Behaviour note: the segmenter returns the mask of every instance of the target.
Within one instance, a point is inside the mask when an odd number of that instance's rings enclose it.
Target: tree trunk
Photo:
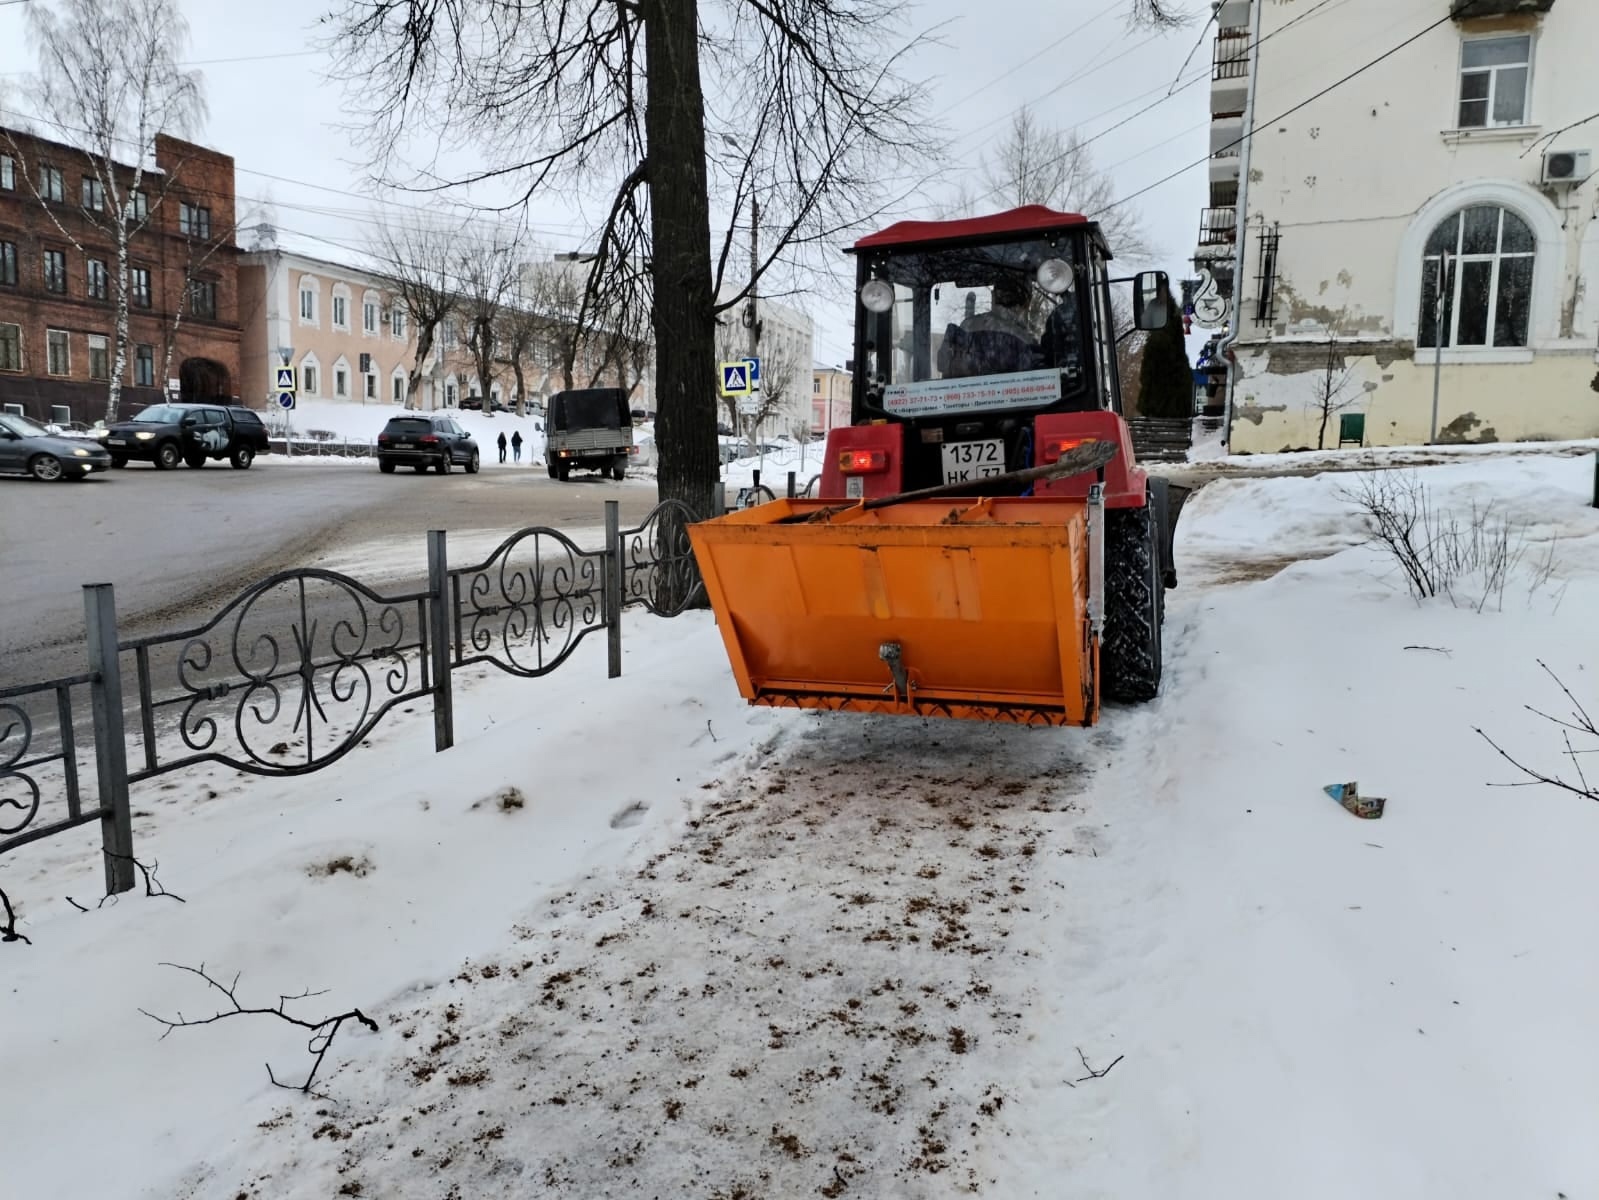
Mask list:
[[[127,362],[127,345],[129,333],[129,292],[130,274],[127,220],[119,213],[117,237],[117,260],[118,278],[116,298],[117,309],[116,316],[115,351],[108,391],[106,420],[109,425],[118,419],[123,377]]]
[[[652,321],[657,357],[657,444],[659,448],[658,493],[661,499],[678,499],[700,514],[710,515],[720,472],[716,434],[714,327],[703,98],[699,66],[696,0],[649,0],[644,6],[647,63],[646,112],[654,293]]]
[[[414,362],[408,376],[407,389],[404,406],[406,410],[419,409],[423,369],[422,365],[431,351],[433,345],[436,323],[417,322],[417,350]],[[435,397],[434,408],[442,408],[441,398]]]
[[[525,385],[521,354],[513,354],[511,361],[516,390],[515,407],[515,412],[518,417],[525,416]]]

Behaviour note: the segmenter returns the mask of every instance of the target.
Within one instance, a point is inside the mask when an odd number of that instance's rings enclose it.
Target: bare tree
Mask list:
[[[546,318],[530,307],[525,297],[518,295],[501,309],[498,320],[497,338],[501,359],[511,366],[515,384],[514,410],[519,417],[525,415],[527,398],[526,369],[531,364],[540,336],[544,329]]]
[[[441,326],[457,312],[460,301],[455,278],[458,239],[462,236],[460,229],[443,223],[423,222],[412,224],[379,221],[372,251],[381,262],[386,281],[393,294],[393,303],[404,311],[416,338],[416,354],[408,374],[406,408],[418,406],[424,366],[433,351]]]
[[[460,319],[466,344],[471,353],[484,405],[490,404],[493,370],[500,353],[501,314],[517,292],[519,273],[516,238],[502,232],[486,230],[463,235],[457,250],[454,273],[459,289]]]
[[[881,199],[918,186],[901,172],[928,144],[929,134],[915,124],[920,91],[897,74],[901,55],[918,40],[894,41],[903,14],[896,0],[644,0],[610,4],[579,0],[511,5],[498,0],[343,0],[329,27],[339,73],[361,82],[351,96],[373,139],[374,160],[392,176],[404,149],[425,133],[453,146],[467,135],[489,164],[475,175],[421,181],[438,188],[489,180],[514,181],[524,200],[545,186],[609,193],[586,292],[595,313],[616,312],[625,294],[633,310],[652,312],[661,494],[708,512],[720,471],[715,436],[713,317],[735,239],[733,224],[713,240],[710,197],[712,176],[729,218],[757,193],[768,218],[757,277],[794,248],[829,244],[848,226],[876,219]],[[702,80],[701,60],[740,68]],[[637,295],[647,278],[652,295]]]
[[[984,209],[1039,204],[1063,211],[1096,213],[1105,236],[1117,258],[1148,262],[1156,253],[1141,214],[1133,207],[1116,203],[1116,187],[1111,176],[1094,165],[1092,150],[1076,130],[1063,131],[1045,126],[1026,106],[1014,113],[1009,131],[991,156],[984,155],[977,173],[978,185],[963,188],[954,207],[963,215]]]
[[[115,308],[114,350],[107,395],[107,420],[116,420],[128,355],[130,304],[130,240],[147,225],[182,172],[177,167],[168,169],[155,196],[146,194],[146,159],[159,132],[187,137],[205,113],[199,73],[179,69],[188,40],[188,27],[175,0],[60,0],[54,9],[39,2],[28,9],[28,33],[38,55],[38,72],[25,86],[41,119],[75,137],[85,161],[87,183],[67,211],[64,195],[48,195],[41,187],[39,164],[27,162],[15,137],[6,134],[31,191],[40,200],[59,233],[82,255],[90,251],[85,241],[107,241],[114,247],[115,271],[111,282]],[[189,303],[187,283],[178,308]],[[62,221],[61,212],[70,211],[71,223]]]
[[[203,275],[218,252],[235,244],[238,227],[236,223],[220,229],[210,229],[192,225],[185,239],[185,257],[182,269],[181,291],[163,331],[163,364],[159,379],[164,380],[172,378],[172,363],[175,355],[178,336],[186,315],[215,318],[215,290],[208,287]]]
[[[1362,390],[1350,395],[1350,390],[1354,384],[1353,366],[1348,363],[1335,336],[1328,339],[1324,367],[1312,380],[1310,410],[1312,415],[1319,418],[1317,450],[1324,450],[1327,429],[1332,417],[1356,404],[1365,394]]]
[[[1130,0],[1129,22],[1136,26],[1144,26],[1166,31],[1173,30],[1187,26],[1192,21],[1192,15],[1174,0]]]

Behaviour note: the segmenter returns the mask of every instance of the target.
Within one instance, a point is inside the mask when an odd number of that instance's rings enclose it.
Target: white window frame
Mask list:
[[[376,371],[366,373],[364,377],[364,396],[366,400],[374,401],[378,399],[377,383],[378,375]]]
[[[16,161],[11,155],[0,154],[0,190],[15,190]]]
[[[391,307],[390,322],[391,337],[395,340],[404,341],[406,337],[406,311],[403,305],[397,302]]]
[[[363,316],[362,325],[362,335],[367,336],[379,336],[382,322],[382,304],[381,297],[377,292],[368,291],[363,294],[362,301]]]
[[[351,296],[349,287],[341,283],[333,286],[331,296],[331,324],[333,329],[346,332],[350,331],[350,308]],[[341,316],[341,306],[343,311]]]
[[[1507,180],[1478,180],[1459,183],[1440,191],[1413,216],[1401,239],[1395,277],[1394,338],[1415,344],[1419,337],[1419,320],[1425,248],[1435,228],[1457,210],[1481,205],[1501,207],[1516,213],[1533,229],[1536,256],[1529,315],[1528,347],[1444,347],[1441,357],[1443,363],[1523,363],[1533,362],[1537,350],[1557,342],[1560,301],[1559,287],[1566,266],[1566,244],[1561,215],[1552,202],[1530,185]],[[1430,347],[1418,350],[1418,363],[1430,366],[1439,352]]]
[[[1532,106],[1535,63],[1535,38],[1530,34],[1508,33],[1492,33],[1462,37],[1456,75],[1455,106],[1451,128],[1462,130],[1487,130],[1523,128],[1532,124]],[[1467,68],[1464,63],[1466,48],[1470,43],[1488,41],[1524,40],[1528,45],[1525,63],[1526,77],[1521,120],[1509,122],[1496,121],[1493,116],[1498,89],[1500,71],[1521,69],[1523,64],[1503,64],[1491,67]],[[1461,108],[1464,103],[1464,79],[1467,74],[1487,74],[1489,78],[1488,96],[1485,101],[1485,119],[1482,125],[1465,125],[1461,123]]]
[[[111,366],[110,347],[108,338],[103,335],[87,335],[89,359],[89,378],[94,381],[105,381],[110,379]],[[95,375],[94,370],[94,358],[97,350],[104,355],[105,371],[102,375]]]
[[[24,351],[24,347],[21,324],[5,323],[0,323],[0,328],[15,330],[18,360],[16,367],[0,367],[0,370],[20,372],[24,370],[26,361]]]
[[[320,363],[314,352],[307,352],[301,359],[299,370],[300,384],[300,391],[302,395],[314,397],[319,396],[320,378]]]
[[[57,378],[69,378],[71,374],[70,334],[67,330],[46,329],[46,375]],[[51,340],[54,335],[59,335],[63,341],[65,348],[65,370],[60,372],[52,370],[51,347]]]
[[[445,384],[445,401],[446,407],[456,407],[458,392],[456,383],[452,381]]]
[[[320,302],[321,284],[317,277],[310,275],[302,275],[297,286],[298,305],[297,316],[299,324],[312,327],[320,327]],[[306,296],[311,298],[310,309],[310,316],[306,315]]]
[[[407,374],[401,369],[397,367],[391,376],[391,398],[394,403],[403,405],[407,399]]]
[[[341,355],[335,362],[332,369],[334,386],[332,395],[337,399],[350,399],[350,387],[351,369],[347,358]]]

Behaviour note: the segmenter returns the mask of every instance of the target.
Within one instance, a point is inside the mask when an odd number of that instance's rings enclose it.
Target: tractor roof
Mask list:
[[[1028,205],[986,216],[944,221],[900,221],[879,232],[862,238],[851,247],[852,252],[881,248],[953,241],[976,242],[1032,233],[1047,233],[1075,227],[1086,227],[1097,242],[1105,244],[1097,223],[1082,214],[1060,212],[1041,205]]]

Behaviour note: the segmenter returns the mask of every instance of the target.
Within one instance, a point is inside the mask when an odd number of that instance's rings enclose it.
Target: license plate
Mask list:
[[[117,438],[107,438],[107,444],[112,445],[121,446],[126,444],[125,439]]]
[[[942,461],[945,484],[952,484],[1001,475],[1004,471],[1004,459],[1003,442],[998,439],[945,443],[942,449]]]

